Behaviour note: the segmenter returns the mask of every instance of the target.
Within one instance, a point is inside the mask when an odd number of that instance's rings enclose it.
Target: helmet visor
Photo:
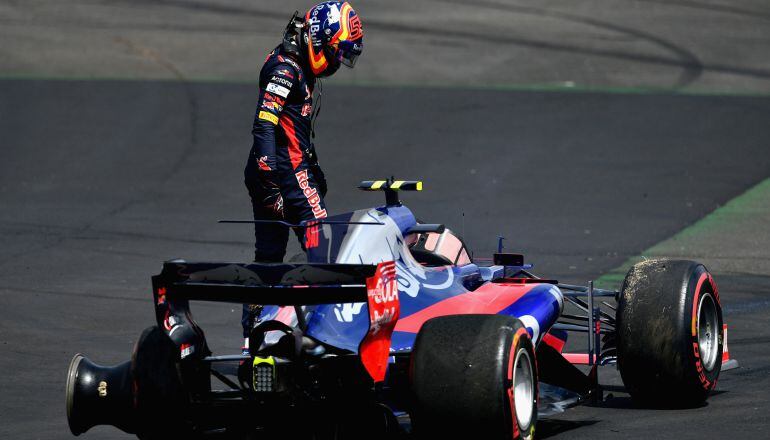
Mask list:
[[[362,52],[362,44],[358,43],[354,43],[349,41],[342,41],[339,45],[336,56],[338,61],[342,64],[350,68],[353,68],[358,58]]]
[[[348,53],[343,51],[340,51],[339,58],[340,63],[350,68],[353,68],[359,55],[357,54]]]

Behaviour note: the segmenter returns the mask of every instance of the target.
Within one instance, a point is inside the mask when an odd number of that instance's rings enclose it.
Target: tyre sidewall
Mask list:
[[[535,354],[532,342],[526,329],[522,327],[515,331],[513,335],[508,353],[508,365],[505,370],[506,374],[506,382],[511,385],[505,389],[509,396],[506,400],[506,407],[511,418],[509,425],[513,429],[510,438],[525,440],[532,440],[534,436],[537,419],[538,384],[537,365]],[[531,369],[533,377],[533,387],[532,418],[527,426],[522,426],[519,422],[516,416],[514,394],[513,396],[514,378],[514,364],[516,356],[522,350],[526,351],[531,362]]]
[[[704,266],[699,264],[693,268],[687,280],[686,286],[687,290],[686,301],[681,315],[683,323],[681,327],[683,331],[682,341],[688,356],[686,378],[689,382],[689,387],[694,390],[700,390],[699,399],[704,400],[715,387],[721,370],[721,358],[723,350],[723,320],[717,287],[711,275]],[[699,303],[706,295],[710,295],[715,300],[717,316],[717,358],[711,370],[707,370],[699,354],[699,344],[697,331],[698,307]]]

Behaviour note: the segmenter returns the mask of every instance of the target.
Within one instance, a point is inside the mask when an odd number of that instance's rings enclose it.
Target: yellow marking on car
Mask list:
[[[404,180],[375,180],[371,181],[362,181],[357,188],[367,191],[375,191],[379,190],[390,191],[422,191],[423,186],[422,181]]]
[[[275,390],[275,359],[271,356],[263,358],[261,357],[255,356],[252,363],[253,384],[252,385],[254,391],[259,392],[270,392]]]

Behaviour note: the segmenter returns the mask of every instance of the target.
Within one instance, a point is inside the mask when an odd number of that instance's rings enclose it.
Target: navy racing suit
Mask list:
[[[259,84],[259,96],[253,124],[253,143],[244,172],[245,181],[251,200],[255,220],[282,220],[296,225],[304,220],[322,219],[328,216],[323,198],[326,192],[326,182],[318,163],[311,139],[313,106],[312,97],[315,80],[309,68],[283,52],[279,46],[269,54],[260,73]],[[289,233],[289,228],[279,224],[255,223],[255,262],[281,262],[286,252]],[[244,306],[243,322],[244,338],[248,336],[256,311]],[[302,245],[305,230],[298,228],[295,231]]]

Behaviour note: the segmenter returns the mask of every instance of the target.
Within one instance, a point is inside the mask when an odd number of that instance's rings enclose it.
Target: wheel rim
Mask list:
[[[711,293],[704,293],[701,297],[698,308],[697,320],[697,334],[699,349],[699,354],[704,367],[708,371],[712,370],[718,358],[718,315],[715,301]]]
[[[527,428],[531,424],[533,415],[534,399],[534,389],[532,365],[529,355],[525,348],[520,348],[516,355],[514,364],[513,385],[513,393],[516,418],[520,427]]]

